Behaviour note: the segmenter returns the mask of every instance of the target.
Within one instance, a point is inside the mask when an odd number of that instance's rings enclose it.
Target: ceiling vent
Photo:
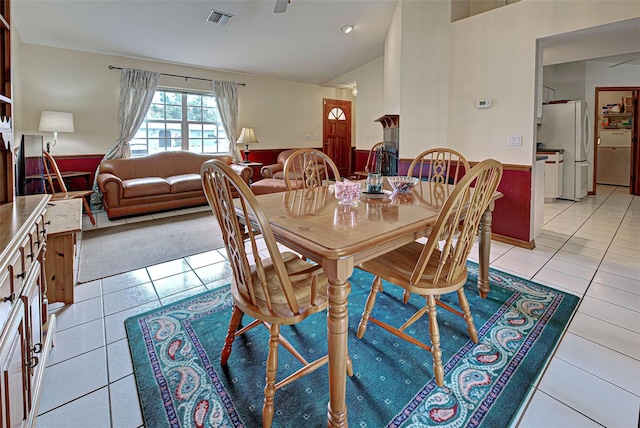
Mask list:
[[[207,22],[215,23],[221,25],[227,25],[234,15],[224,12],[213,9],[207,18]]]

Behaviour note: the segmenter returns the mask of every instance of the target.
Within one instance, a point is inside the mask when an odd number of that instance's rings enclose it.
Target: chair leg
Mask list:
[[[381,290],[381,277],[376,276],[373,281],[370,293],[367,299],[365,307],[358,328],[357,337],[361,339],[365,333],[370,315],[372,310],[375,303],[377,293]]]
[[[93,216],[91,211],[90,206],[85,198],[84,197],[82,198],[84,207],[86,212],[89,217],[92,224],[93,225],[95,225],[95,220]]]
[[[240,324],[241,320],[243,316],[243,312],[238,308],[234,304],[231,319],[229,325],[227,334],[221,355],[221,365],[226,366],[229,357],[231,353],[233,343],[235,339],[235,334]]]
[[[265,396],[264,401],[262,417],[262,427],[265,428],[271,427],[274,414],[274,397],[276,389],[275,384],[278,361],[278,350],[280,331],[280,324],[272,324],[270,331],[269,351],[267,359],[266,370],[266,383],[264,391]]]
[[[461,287],[457,292],[460,306],[464,314],[464,318],[466,322],[469,335],[471,339],[474,343],[478,343],[478,337],[476,328],[474,324],[473,318],[471,314],[469,305],[465,294]]]
[[[431,295],[427,297],[429,324],[429,333],[431,341],[431,352],[433,356],[433,367],[437,385],[442,387],[444,384],[444,371],[442,363],[442,352],[440,346],[440,337],[439,328],[437,322],[436,300],[434,296]]]
[[[403,294],[403,303],[406,304],[409,302],[410,296],[410,292],[407,290],[405,290]]]
[[[347,375],[350,377],[354,376],[353,375],[353,367],[352,360],[350,356],[351,355],[347,355]]]

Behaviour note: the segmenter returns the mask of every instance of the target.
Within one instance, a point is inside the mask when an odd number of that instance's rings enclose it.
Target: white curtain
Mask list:
[[[145,118],[158,84],[160,73],[125,68],[122,70],[120,86],[119,115],[119,126],[120,136],[105,155],[102,160],[122,158],[127,158],[131,156],[129,142],[134,137]],[[93,188],[94,192],[91,197],[91,205],[94,210],[101,209],[103,196],[98,187],[97,182],[99,171],[99,165],[95,174]]]
[[[229,140],[229,153],[237,163],[241,163],[242,159],[241,155],[237,147],[236,142],[238,135],[238,102],[237,83],[225,81],[212,81],[212,87],[224,129]]]

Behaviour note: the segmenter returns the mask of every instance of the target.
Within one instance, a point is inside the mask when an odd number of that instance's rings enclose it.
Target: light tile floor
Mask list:
[[[628,188],[598,186],[596,196],[590,196],[577,203],[559,200],[545,204],[543,233],[536,238],[536,249],[528,250],[492,241],[491,266],[579,296],[583,299],[546,371],[536,383],[527,406],[521,412],[517,427],[637,427],[640,408],[640,210],[640,198],[628,195]],[[58,315],[57,341],[47,365],[39,408],[38,427],[94,427],[133,428],[143,426],[123,322],[128,317],[208,289],[228,283],[230,272],[223,250],[218,250],[75,286],[76,303],[65,307],[51,305],[51,310]],[[109,223],[104,213],[97,213],[97,226],[92,226],[85,218],[85,228],[110,226],[114,224],[182,214],[185,210]],[[477,260],[477,248],[470,257]],[[186,284],[177,290],[172,284]]]

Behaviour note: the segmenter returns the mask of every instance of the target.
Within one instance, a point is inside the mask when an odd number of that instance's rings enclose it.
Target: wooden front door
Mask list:
[[[323,152],[329,156],[334,161],[341,175],[344,177],[351,175],[351,101],[328,99],[323,99]]]

